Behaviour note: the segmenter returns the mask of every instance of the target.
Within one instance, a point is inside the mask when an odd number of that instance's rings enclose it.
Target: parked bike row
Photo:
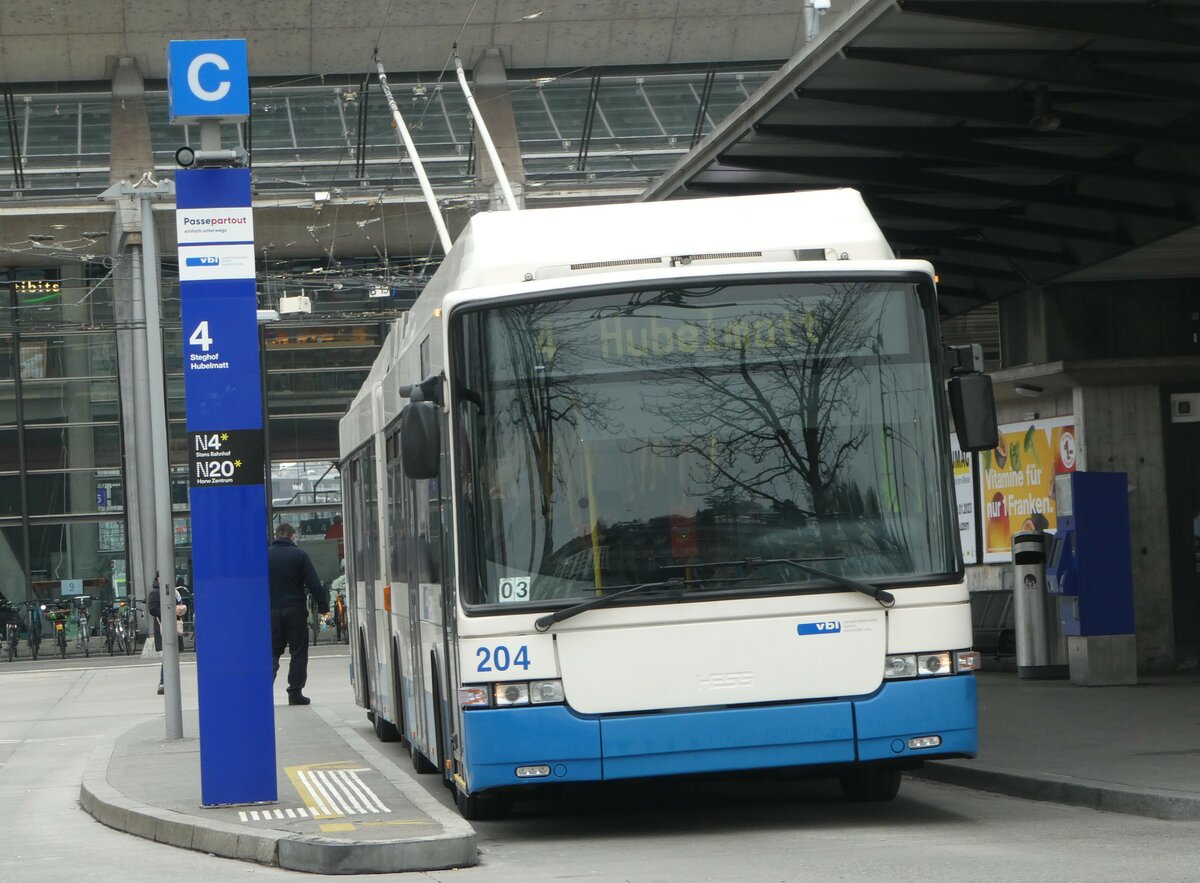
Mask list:
[[[26,601],[15,604],[0,600],[0,655],[10,663],[24,656],[36,661],[43,652],[55,653],[64,660],[69,655],[90,657],[93,650],[113,656],[134,654],[148,632],[138,630],[138,610],[142,614],[143,622],[148,622],[145,601],[129,599],[104,600],[100,605],[98,617],[92,617],[93,597],[84,595],[52,600]],[[319,616],[314,605],[310,617],[313,644],[327,642],[349,643],[344,586],[335,581],[330,588],[331,614],[326,620]],[[180,637],[180,650],[194,647],[194,632],[189,621]]]
[[[3,625],[3,658],[11,662],[23,656],[36,660],[44,652],[55,653],[64,660],[69,654],[90,657],[93,649],[111,655],[132,655],[139,648],[138,609],[145,610],[145,602],[128,599],[107,600],[100,603],[98,617],[92,617],[93,598],[85,595],[53,600],[26,601],[14,604],[7,602],[0,603],[0,621]]]

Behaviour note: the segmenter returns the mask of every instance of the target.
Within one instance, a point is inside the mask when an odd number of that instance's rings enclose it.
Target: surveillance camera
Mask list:
[[[811,4],[814,10],[821,14],[822,14],[830,10],[832,0],[811,0]]]
[[[175,158],[177,165],[181,168],[207,168],[244,167],[247,163],[247,155],[245,150],[240,147],[222,150],[198,150],[188,146],[183,146],[176,151]]]

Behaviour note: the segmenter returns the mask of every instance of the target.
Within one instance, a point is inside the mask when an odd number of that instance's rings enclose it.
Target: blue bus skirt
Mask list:
[[[466,710],[463,715],[468,787],[472,793],[501,786],[585,781],[892,760],[910,764],[925,759],[975,756],[978,742],[976,680],[971,674],[884,683],[876,693],[861,698],[687,711],[608,715],[580,715],[564,705]],[[936,748],[910,750],[908,739],[936,735],[942,740]],[[549,777],[517,778],[517,767],[549,767]]]

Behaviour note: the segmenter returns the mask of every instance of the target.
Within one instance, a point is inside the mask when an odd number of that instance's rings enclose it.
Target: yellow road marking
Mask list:
[[[369,821],[357,823],[363,827],[405,826],[412,825],[430,825],[434,823],[430,820],[384,820],[382,821]]]
[[[285,772],[302,800],[308,808],[310,817],[314,819],[328,819],[342,817],[342,813],[334,811],[320,812],[318,807],[322,807],[328,810],[333,809],[326,805],[327,801],[312,793],[302,779],[299,773],[320,769],[355,768],[362,764],[357,761],[340,761],[285,767]]]
[[[350,823],[329,823],[320,825],[320,829],[324,832],[329,833],[337,833],[351,831],[355,831],[355,825]]]

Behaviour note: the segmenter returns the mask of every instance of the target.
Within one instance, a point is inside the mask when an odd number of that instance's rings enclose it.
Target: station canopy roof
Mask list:
[[[1015,291],[1054,282],[1200,276],[1200,2],[1044,0],[834,0],[817,36],[750,99],[644,194],[649,199],[833,187],[859,188],[899,255],[931,260],[938,270],[944,312],[958,314]]]

